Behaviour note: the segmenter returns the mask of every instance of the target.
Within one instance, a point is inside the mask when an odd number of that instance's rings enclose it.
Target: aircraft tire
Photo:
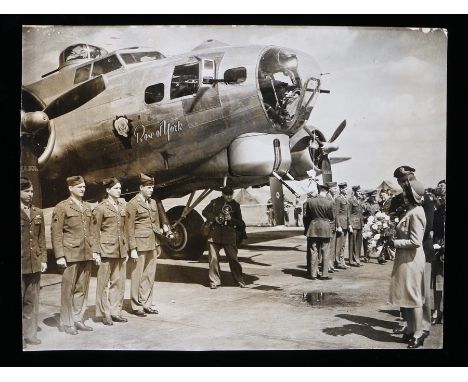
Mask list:
[[[192,210],[185,219],[180,222],[175,228],[176,241],[172,243],[169,242],[165,243],[163,252],[167,257],[175,259],[196,260],[203,254],[206,246],[206,240],[202,235],[201,230],[204,220],[197,211]],[[172,222],[174,222],[181,216],[184,206],[176,206],[167,211],[168,219]]]

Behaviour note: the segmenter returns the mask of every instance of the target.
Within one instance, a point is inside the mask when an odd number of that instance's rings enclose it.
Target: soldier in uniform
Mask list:
[[[28,178],[20,177],[20,207],[21,229],[21,245],[22,297],[23,347],[27,344],[34,345],[40,344],[41,340],[37,338],[39,298],[41,273],[45,272],[47,268],[47,256],[45,236],[45,227],[43,213],[41,210],[32,205],[33,193],[33,187],[31,182]]]
[[[51,227],[52,244],[58,267],[63,269],[61,293],[60,323],[66,333],[72,335],[78,334],[77,329],[83,331],[92,331],[93,328],[84,324],[83,319],[88,291],[93,257],[92,256],[90,231],[91,225],[91,206],[82,200],[86,188],[84,180],[81,176],[71,176],[66,179],[71,196],[57,205],[53,212]]]
[[[151,199],[154,187],[154,178],[144,174],[140,174],[140,192],[132,199],[127,203],[126,210],[128,233],[128,245],[133,266],[131,272],[131,305],[133,314],[142,318],[148,314],[159,314],[152,302],[157,260],[161,253],[160,240],[157,235],[166,235],[170,238],[173,237],[163,205],[159,200]]]
[[[328,280],[332,278],[328,274],[328,259],[330,239],[332,235],[331,228],[331,222],[335,221],[334,208],[334,204],[327,196],[328,186],[317,184],[319,192],[318,197],[309,197],[304,205],[303,219],[305,232],[307,239],[307,277],[314,280],[318,277],[323,280]],[[320,277],[318,273],[318,259],[321,252],[323,263],[323,273]]]
[[[327,182],[326,184],[329,189],[328,194],[329,199],[333,202],[334,206],[334,210],[335,220],[330,222],[331,230],[331,234],[329,247],[328,262],[329,260],[328,266],[328,270],[331,274],[338,270],[336,268],[335,270],[336,247],[337,224],[336,220],[337,214],[337,207],[336,198],[338,195],[338,186],[336,182]]]
[[[97,206],[93,212],[92,229],[93,255],[99,268],[97,275],[96,300],[96,316],[101,317],[104,325],[113,325],[113,322],[128,322],[126,318],[121,316],[124,296],[126,273],[126,264],[128,256],[125,202],[118,201],[121,194],[121,185],[118,179],[110,178],[103,181],[108,197]]]
[[[366,224],[369,217],[375,215],[379,210],[379,205],[376,199],[377,195],[377,190],[371,190],[366,193],[368,199],[362,204],[363,210],[364,224]],[[364,253],[364,262],[370,262],[370,242],[368,238],[363,239]]]
[[[348,236],[348,232],[351,228],[349,218],[349,204],[347,196],[347,182],[343,182],[338,184],[339,190],[339,195],[335,199],[336,223],[336,247],[335,264],[335,268],[342,269],[347,269],[348,267],[345,263],[344,254],[346,243]]]
[[[209,252],[209,280],[211,289],[215,289],[221,285],[219,259],[219,251],[223,248],[229,262],[231,273],[235,281],[240,287],[244,288],[245,284],[243,278],[242,268],[237,257],[238,250],[236,244],[236,227],[240,227],[244,224],[239,203],[232,199],[233,191],[232,187],[224,187],[222,190],[222,196],[212,200],[205,208],[202,213],[207,220],[207,223],[210,227],[208,236]]]
[[[360,199],[361,197],[360,185],[352,186],[353,194],[349,199],[350,208],[349,213],[349,219],[350,223],[348,240],[349,246],[349,265],[357,267],[362,266],[360,259],[360,255],[362,244],[363,211]]]

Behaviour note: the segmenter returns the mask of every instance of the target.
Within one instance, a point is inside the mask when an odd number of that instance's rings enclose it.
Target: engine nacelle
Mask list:
[[[205,177],[223,177],[228,175],[235,176],[270,176],[274,171],[282,175],[289,171],[291,163],[291,156],[289,146],[289,136],[282,134],[248,133],[250,134],[244,134],[235,139],[228,148],[223,150],[192,172],[195,175]]]

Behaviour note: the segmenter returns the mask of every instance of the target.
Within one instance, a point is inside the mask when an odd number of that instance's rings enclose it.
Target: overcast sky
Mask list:
[[[63,27],[23,27],[23,85],[39,80],[41,75],[58,67],[59,53],[68,46],[80,42],[100,46],[110,51],[131,46],[151,46],[168,56],[189,51],[205,40],[212,38],[233,45],[270,44],[298,49],[308,53],[317,60],[323,73],[331,73],[323,77],[323,88],[331,90],[331,94],[320,95],[308,123],[318,127],[328,138],[344,118],[348,125],[337,141],[341,149],[330,156],[351,156],[352,160],[333,166],[333,179],[368,188],[376,187],[384,179],[392,179],[393,170],[400,165],[409,165],[416,168],[416,177],[428,186],[435,186],[438,181],[445,178],[446,158],[446,84],[447,38],[443,31],[436,31],[381,28],[229,26],[185,26]]]

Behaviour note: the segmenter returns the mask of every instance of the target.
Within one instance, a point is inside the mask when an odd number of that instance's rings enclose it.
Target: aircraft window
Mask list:
[[[159,102],[164,99],[164,86],[163,82],[158,84],[152,85],[146,88],[145,93],[145,103],[148,104]]]
[[[122,67],[122,65],[116,56],[117,55],[112,55],[94,63],[93,67],[92,76],[97,76],[99,75],[108,73],[118,69]]]
[[[198,90],[199,86],[199,63],[191,63],[187,64],[176,66],[172,77],[170,92],[170,98],[173,99],[189,95],[196,94]]]
[[[154,52],[144,52],[128,53],[124,53],[120,54],[120,55],[125,63],[126,64],[131,64],[150,61],[156,60],[166,57],[160,53],[156,51],[152,51]]]
[[[224,76],[224,80],[229,83],[240,83],[245,82],[247,75],[247,71],[245,67],[235,67],[237,68],[232,68],[225,71]]]
[[[91,65],[87,65],[83,67],[77,69],[75,75],[74,84],[77,84],[88,80],[90,75],[90,73]]]
[[[85,44],[79,44],[77,45],[71,46],[66,49],[63,53],[65,62],[66,62],[78,59],[87,59],[88,57],[88,46]]]

